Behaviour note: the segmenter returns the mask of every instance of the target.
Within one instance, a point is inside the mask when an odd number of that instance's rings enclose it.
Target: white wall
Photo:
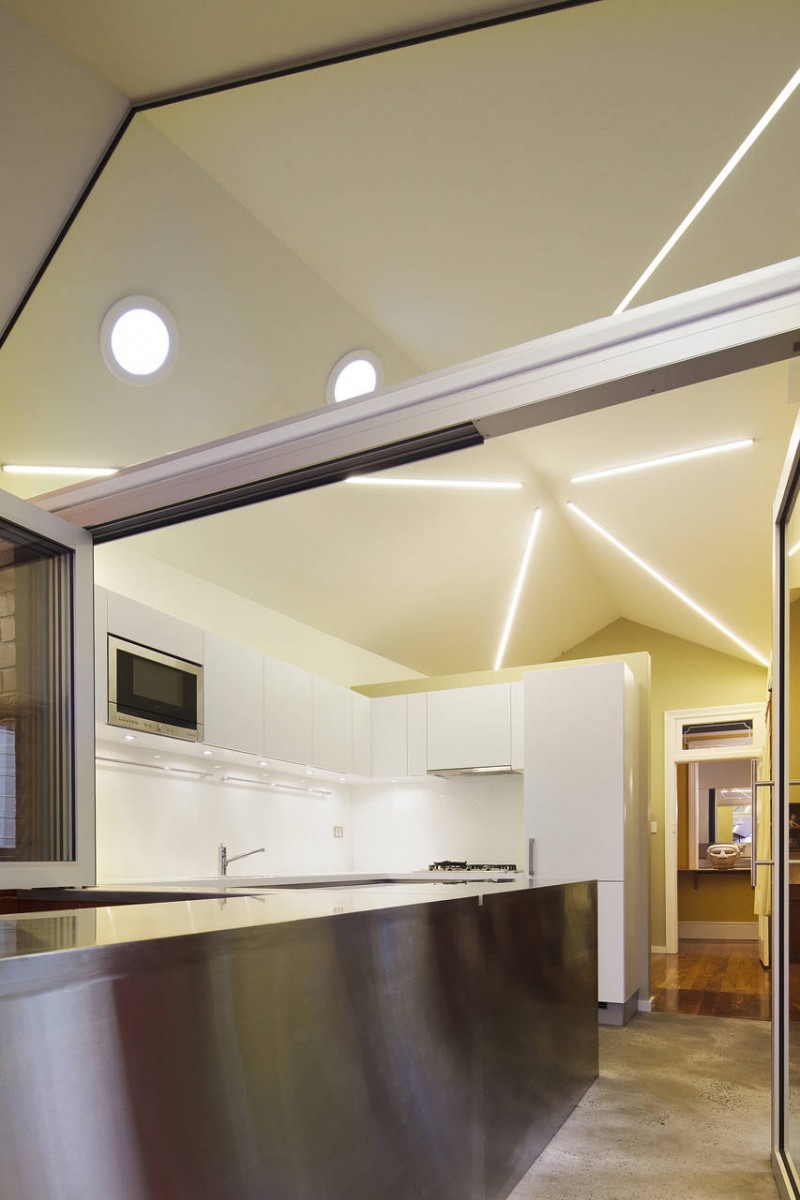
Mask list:
[[[138,551],[124,540],[95,548],[95,580],[97,584],[219,635],[241,643],[307,670],[318,676],[348,687],[400,679],[423,678],[420,673],[314,628]]]
[[[398,783],[360,786],[352,788],[352,849],[353,869],[405,872],[424,868],[433,861],[448,859],[523,865],[523,785],[521,775],[487,777],[431,778]]]
[[[125,98],[0,6],[0,108],[5,116],[0,126],[0,161],[3,165],[2,218],[0,225],[0,328],[4,324],[27,286],[127,109]]]
[[[198,781],[194,779],[162,776],[145,769],[97,766],[97,859],[99,881],[177,879],[216,876],[218,845],[223,842],[231,855],[264,845],[266,852],[230,865],[229,875],[334,873],[351,871],[352,837],[348,786],[320,784],[333,793],[329,798],[271,793],[257,787]],[[333,825],[343,825],[343,839],[333,838]]]

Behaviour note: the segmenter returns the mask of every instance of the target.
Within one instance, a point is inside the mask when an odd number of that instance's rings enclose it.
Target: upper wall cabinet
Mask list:
[[[129,599],[114,592],[107,592],[107,627],[108,633],[201,665],[203,661],[203,631],[172,616]]]
[[[207,632],[204,637],[205,658],[204,673],[204,741],[211,745],[252,754],[263,754],[265,750],[265,711],[264,656],[256,651]]]
[[[372,699],[372,760],[371,773],[373,778],[382,779],[405,777],[408,773],[408,748],[407,695],[401,695]]]
[[[371,702],[370,698],[354,691],[351,696],[352,710],[351,760],[353,773],[368,778],[371,774]]]
[[[429,692],[427,699],[427,766],[429,771],[496,766],[509,766],[511,762],[511,684],[492,685]]]
[[[346,773],[351,772],[352,692],[348,689],[317,677],[312,678],[312,752],[311,763],[321,769]]]
[[[266,657],[265,699],[265,753],[267,757],[294,763],[309,764],[312,759],[312,676],[305,670],[271,657]]]

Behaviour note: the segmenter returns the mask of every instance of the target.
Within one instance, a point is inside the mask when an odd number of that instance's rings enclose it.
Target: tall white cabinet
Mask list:
[[[639,775],[638,686],[630,669],[619,661],[531,671],[524,678],[525,742],[525,832],[535,878],[598,880],[599,977],[598,996],[603,1020],[623,1024],[637,1009],[639,924],[648,907],[641,891],[647,878],[639,859],[641,820]]]

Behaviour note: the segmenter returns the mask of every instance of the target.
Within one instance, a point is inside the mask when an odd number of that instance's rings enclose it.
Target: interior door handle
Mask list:
[[[774,781],[757,781],[756,776],[756,762],[754,758],[751,762],[751,888],[755,889],[757,882],[757,867],[762,866],[773,866],[773,860],[757,860],[758,835],[757,837],[758,821],[757,791],[760,787],[773,789]]]

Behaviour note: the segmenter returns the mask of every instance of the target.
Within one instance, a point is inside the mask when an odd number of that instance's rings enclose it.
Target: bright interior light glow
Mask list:
[[[515,482],[436,479],[404,478],[386,478],[375,476],[364,475],[345,478],[346,483],[363,485],[380,486],[439,488],[491,490],[517,490],[522,488],[522,482]]]
[[[113,325],[110,337],[111,352],[121,368],[135,376],[148,376],[157,371],[166,361],[170,348],[170,335],[165,321],[156,313],[149,309],[138,307],[128,310],[119,316]]]
[[[690,597],[673,583],[644,560],[576,505],[569,500],[566,506],[579,516],[582,520],[690,608],[765,667],[769,667],[769,661],[748,643],[739,637],[706,609]]]
[[[372,393],[376,389],[378,378],[376,367],[368,359],[358,358],[345,365],[337,374],[334,385],[334,399],[337,403]]]
[[[614,311],[615,315],[625,310],[651,276],[705,207],[794,92],[800,83],[800,70],[799,68],[720,171],[642,274]]]
[[[499,670],[504,657],[508,641],[515,618],[533,547],[541,516],[541,509],[535,509],[527,541],[520,565],[507,616],[494,665],[494,671]]]
[[[800,540],[788,551],[787,557],[791,557],[795,555],[800,549]]]
[[[692,450],[603,470],[582,474],[571,478],[571,483],[577,483],[630,473],[642,470],[676,463],[727,452],[753,445],[755,439],[749,438],[709,447]]]
[[[3,464],[2,471],[9,473],[27,475],[60,475],[67,476],[100,477],[115,475],[119,469],[113,468],[65,466],[25,465],[17,464]]]

